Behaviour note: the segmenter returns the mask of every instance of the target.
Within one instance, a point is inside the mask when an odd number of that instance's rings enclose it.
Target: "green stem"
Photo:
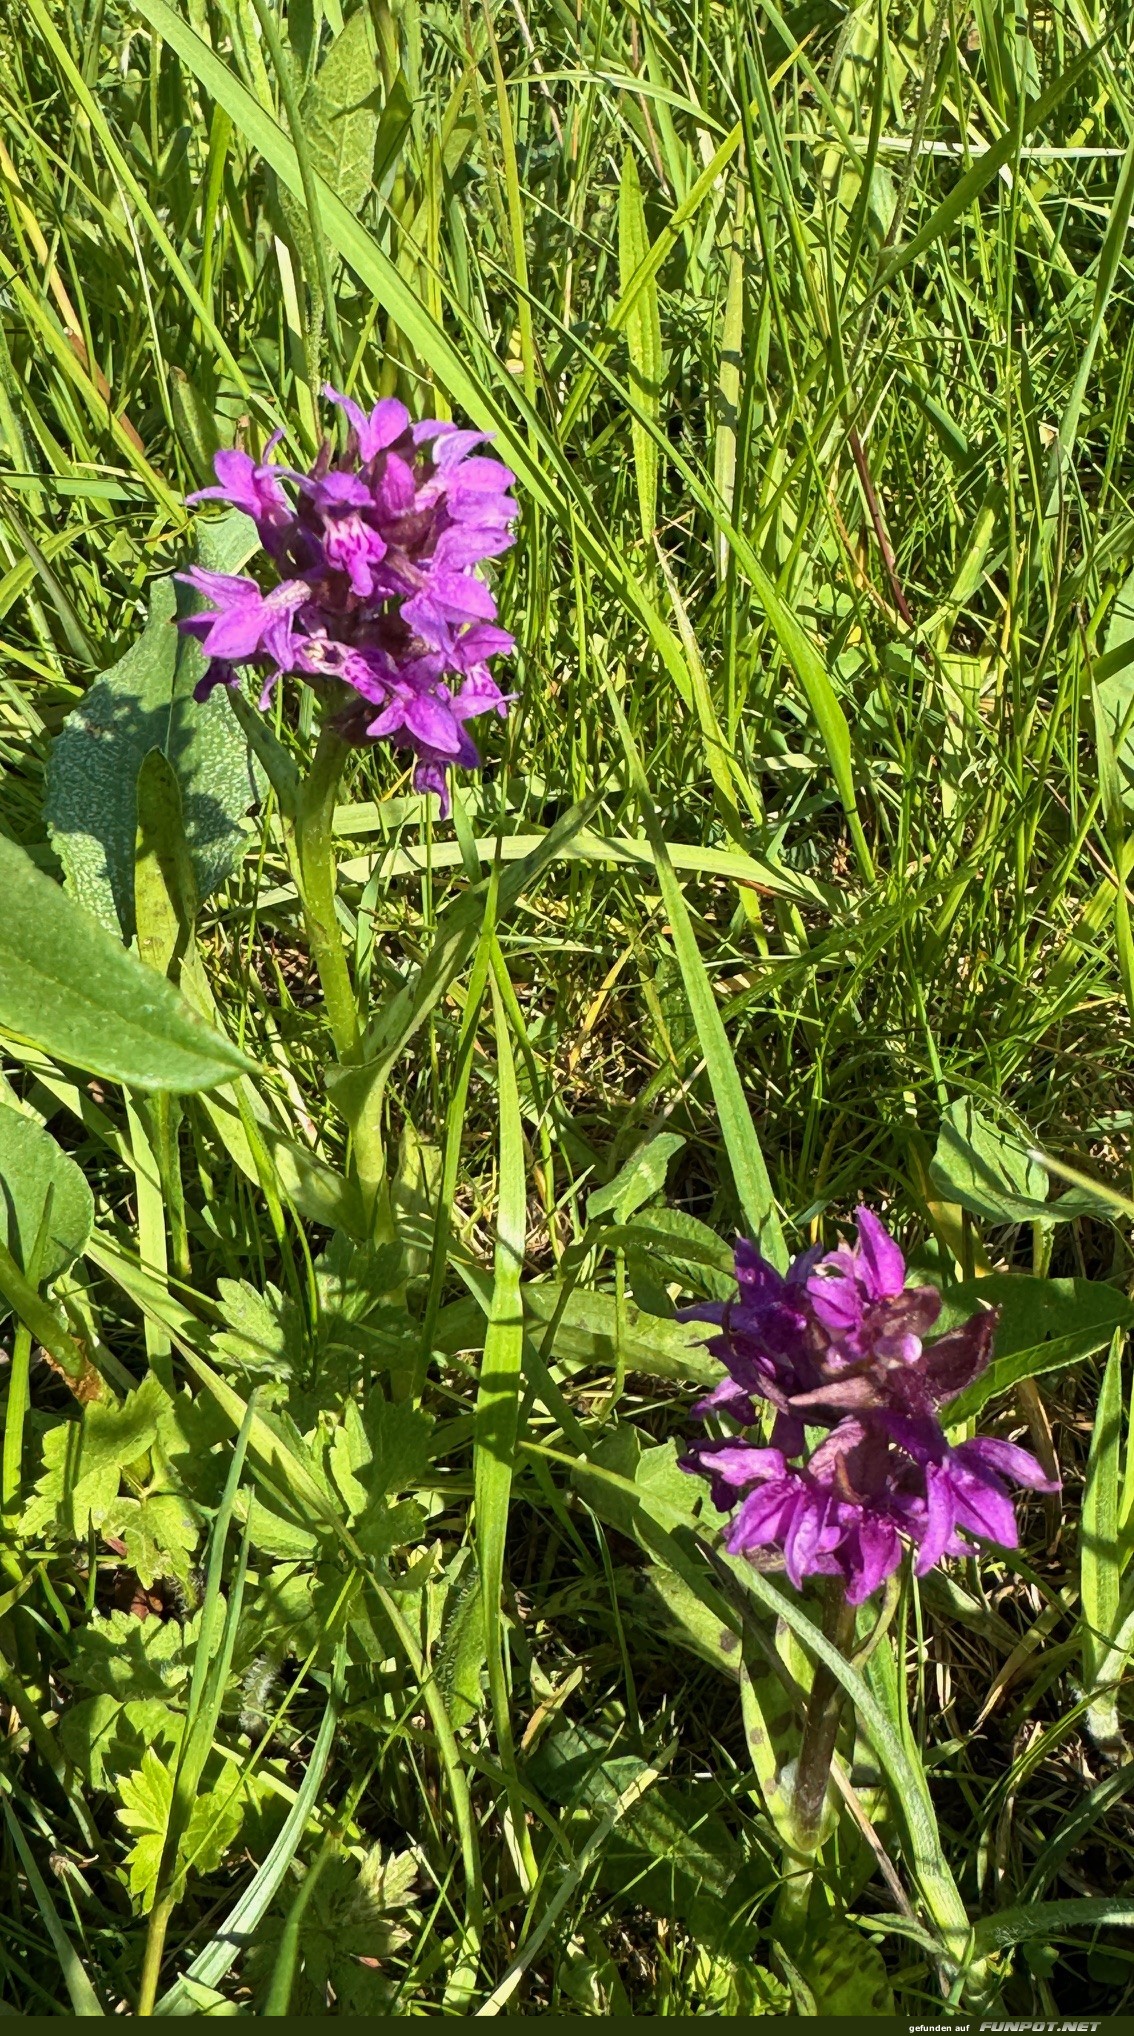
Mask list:
[[[176,1902],[176,1892],[172,1891],[158,1899],[150,1913],[136,2013],[139,2018],[153,2015],[156,2000],[167,1930]]]
[[[831,1768],[846,1693],[825,1661],[816,1661],[791,1797],[792,1845],[785,1861],[786,1875],[776,1910],[774,1932],[790,1951],[805,1938],[813,1877],[814,1861],[819,1850]],[[822,1632],[846,1657],[851,1653],[855,1634],[856,1610],[847,1604],[842,1579],[833,1577],[828,1581]]]
[[[294,872],[302,903],[311,950],[320,980],[337,1058],[346,1068],[358,1063],[362,1049],[356,1000],[335,907],[337,878],[333,828],[335,805],[349,747],[325,718],[310,771],[297,790],[294,825]],[[383,1121],[384,1082],[366,1079],[364,1074],[342,1084],[335,1097],[351,1129],[354,1167],[375,1243],[388,1242],[395,1236],[386,1173]]]
[[[342,737],[324,721],[310,772],[300,785],[295,820],[296,876],[312,952],[320,980],[337,1056],[346,1063],[357,1057],[359,1035],[355,997],[336,911],[336,865],[333,840],[333,817],[338,790],[349,749]]]
[[[29,1380],[32,1337],[27,1327],[22,1321],[17,1328],[13,1344],[9,1378],[9,1388],[4,1428],[2,1466],[0,1470],[0,1494],[5,1519],[18,1513],[21,1487],[24,1426],[30,1402]]]

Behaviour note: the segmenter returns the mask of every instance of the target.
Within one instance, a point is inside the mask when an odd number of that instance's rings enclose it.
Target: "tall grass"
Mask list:
[[[1128,236],[1134,181],[1129,15],[1058,0],[1039,10],[705,0],[693,6],[370,4],[344,38],[339,0],[6,2],[0,33],[0,733],[4,829],[55,874],[43,778],[63,718],[142,632],[149,584],[186,561],[213,450],[283,428],[289,461],[315,452],[322,379],[493,428],[525,507],[498,597],[519,645],[516,707],[449,825],[432,820],[384,750],[359,756],[339,813],[339,913],[374,1014],[450,939],[455,960],[394,1043],[385,1105],[409,1284],[326,1253],[331,1221],[265,1142],[243,1171],[203,1103],[184,1105],[185,1262],[166,1233],[133,1107],[12,1042],[5,1073],[81,1164],[97,1196],[96,1237],[67,1298],[122,1390],[150,1365],[193,1387],[178,1475],[190,1511],[180,1579],[43,1515],[11,1530],[0,1639],[10,1730],[0,1768],[12,1926],[0,1948],[2,1999],[29,2012],[136,2005],[176,1982],[183,2011],[224,1998],[271,2011],[753,2012],[939,2002],[941,1960],[926,1948],[927,1870],[867,1741],[846,1762],[860,1794],[836,1846],[831,1895],[858,1921],[861,1956],[810,1987],[770,1936],[780,1859],[744,1726],[774,1611],[732,1613],[688,1552],[694,1499],[664,1450],[708,1361],[672,1315],[725,1277],[698,1229],[753,1228],[771,1252],[833,1233],[859,1199],[884,1207],[936,1278],[1011,1267],[1128,1286],[1127,1216],[982,1227],[930,1175],[942,1112],[958,1098],[1074,1169],[1127,1189],[1134,961],[1129,922],[1132,341]],[[913,1585],[869,1674],[874,1705],[927,1790],[938,1863],[985,1934],[1007,2013],[1117,2012],[1134,1973],[1118,1910],[1062,1909],[1022,1951],[1027,1904],[1111,1897],[1129,1881],[1128,1769],[1085,1723],[1083,1643],[1127,1606],[1116,1526],[1080,1597],[1079,1499],[1093,1434],[1092,1520],[1117,1477],[1128,1381],[1112,1361],[1113,1438],[1094,1422],[1109,1328],[992,1403],[1005,1428],[1057,1435],[1067,1517],[1031,1513],[1027,1551]],[[252,1056],[274,1137],[342,1172],[346,1137],[273,797],[265,795],[235,875],[202,906],[196,941],[223,1026]],[[347,1413],[362,1367],[419,1409],[398,1493],[415,1497],[381,1557],[354,1537],[351,1484],[377,1490]],[[172,1881],[178,1831],[152,1793],[185,1716],[215,1803]],[[622,1214],[587,1204],[659,1132],[675,1134],[667,1167]],[[64,1388],[38,1367],[17,1499],[26,1504]],[[140,1842],[157,1831],[171,1903],[160,1974]],[[285,701],[275,733],[294,756],[308,747],[311,701]],[[230,1965],[221,1924],[251,1886],[251,1947]],[[220,1682],[195,1631],[235,1650]]]

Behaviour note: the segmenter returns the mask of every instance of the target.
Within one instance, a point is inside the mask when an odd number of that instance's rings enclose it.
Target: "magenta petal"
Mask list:
[[[905,1280],[905,1261],[901,1250],[872,1211],[861,1205],[855,1211],[858,1230],[858,1254],[866,1275],[872,1298],[879,1299],[892,1297],[902,1293]]]
[[[459,747],[459,732],[448,707],[426,693],[414,697],[407,702],[404,717],[406,727],[420,742],[444,755],[454,755]]]
[[[915,1568],[919,1577],[925,1575],[941,1560],[954,1528],[954,1501],[947,1474],[943,1468],[932,1466],[926,1471],[926,1517]]]
[[[979,1437],[957,1446],[953,1453],[955,1458],[971,1468],[978,1469],[982,1466],[1029,1488],[1049,1492],[1061,1490],[1060,1483],[1051,1481],[1033,1455],[1013,1443],[994,1437]]]

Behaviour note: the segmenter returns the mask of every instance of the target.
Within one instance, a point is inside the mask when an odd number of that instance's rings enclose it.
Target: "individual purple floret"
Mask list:
[[[921,1576],[947,1556],[971,1553],[967,1534],[1013,1548],[1017,1542],[1015,1512],[1005,1479],[1039,1490],[1058,1490],[1026,1450],[992,1437],[949,1445],[936,1410],[970,1383],[989,1362],[998,1313],[984,1310],[932,1343],[924,1340],[940,1313],[940,1297],[932,1287],[907,1287],[901,1250],[871,1211],[859,1207],[857,1243],[826,1254],[811,1249],[780,1275],[743,1239],[736,1246],[737,1299],[689,1312],[720,1327],[708,1348],[725,1363],[726,1376],[693,1411],[726,1414],[743,1427],[754,1425],[758,1398],[776,1409],[770,1445],[737,1437],[694,1444],[681,1461],[683,1469],[707,1477],[715,1506],[733,1515],[723,1537],[733,1555],[777,1549],[793,1586],[814,1575],[841,1576],[851,1605],[863,1603],[900,1564],[903,1538],[917,1548],[916,1571]],[[806,1430],[830,1431],[809,1450]]]
[[[191,569],[180,577],[212,604],[178,624],[199,640],[210,662],[196,694],[204,699],[216,684],[235,685],[241,665],[254,665],[263,673],[262,707],[284,673],[348,689],[347,705],[336,711],[335,722],[350,741],[384,740],[415,755],[414,787],[438,794],[443,818],[449,811],[449,767],[477,768],[481,759],[466,724],[490,710],[505,718],[510,700],[491,676],[489,660],[514,650],[514,639],[497,624],[494,595],[476,569],[513,544],[513,474],[496,459],[479,452],[486,435],[434,419],[412,424],[404,404],[388,397],[368,412],[328,386],[323,393],[346,413],[346,451],[336,459],[326,441],[307,475],[230,449],[215,455],[216,484],[187,499],[227,501],[251,517],[279,579],[266,594],[254,580]]]

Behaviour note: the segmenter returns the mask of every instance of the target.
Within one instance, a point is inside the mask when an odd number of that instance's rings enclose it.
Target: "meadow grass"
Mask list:
[[[858,1793],[829,1855],[830,1896],[851,1918],[839,1968],[807,1980],[774,1939],[781,1856],[745,1732],[774,1614],[696,1585],[691,1487],[671,1467],[706,1360],[670,1319],[681,1302],[720,1292],[732,1232],[776,1209],[791,1248],[834,1235],[860,1200],[887,1211],[921,1268],[946,1281],[1011,1268],[1126,1293],[1130,1223],[1119,1202],[1057,1224],[980,1222],[930,1172],[943,1111],[958,1100],[1073,1170],[1128,1191],[1134,956],[1129,919],[1134,531],[1127,441],[1134,377],[1127,240],[1134,186],[1129,14],[1063,0],[1032,9],[700,0],[684,5],[372,3],[344,29],[339,0],[6,1],[0,29],[0,737],[3,830],[59,875],[44,813],[47,760],[65,717],[142,633],[149,585],[187,560],[213,450],[283,428],[289,461],[315,453],[321,379],[495,428],[524,510],[497,592],[518,646],[513,713],[441,824],[383,748],[354,761],[337,815],[340,923],[372,1014],[413,986],[471,896],[468,944],[394,1044],[384,1107],[406,1263],[382,1285],[264,1144],[243,1169],[200,1100],[183,1103],[181,1234],[134,1103],[13,1042],[4,1074],[82,1167],[96,1197],[96,1235],[63,1295],[120,1391],[152,1368],[196,1396],[164,1442],[189,1523],[147,1563],[34,1496],[44,1436],[71,1402],[41,1364],[9,1512],[3,1619],[4,2004],[31,2013],[228,1999],[246,2012],[854,2012],[874,1999],[920,2015],[957,1982],[934,1948],[926,1867],[867,1736],[844,1751]],[[868,1685],[936,1811],[934,1844],[993,1965],[981,1984],[1012,2015],[1119,2011],[1130,2002],[1131,1775],[1089,1716],[1091,1654],[1127,1617],[1121,1345],[1081,1331],[1073,1286],[1065,1355],[990,1402],[998,1426],[1059,1454],[1065,1502],[1029,1508],[1023,1546],[904,1588]],[[224,1028],[252,1055],[274,1135],[342,1174],[347,1139],[276,802],[265,784],[237,869],[199,911],[196,949]],[[378,1552],[351,1539],[349,1481],[370,1475],[345,1414],[363,1371],[406,1402],[413,1502]],[[146,1917],[171,1819],[168,1775],[181,1725],[211,1793],[159,1932]],[[638,1204],[587,1203],[660,1133],[674,1135]],[[312,735],[311,696],[277,701],[275,735],[299,759]],[[220,1925],[251,1886],[252,1944],[229,1969]],[[481,1622],[477,1563],[504,1575],[502,1611]],[[779,1657],[806,1681],[806,1657],[782,1628]]]

